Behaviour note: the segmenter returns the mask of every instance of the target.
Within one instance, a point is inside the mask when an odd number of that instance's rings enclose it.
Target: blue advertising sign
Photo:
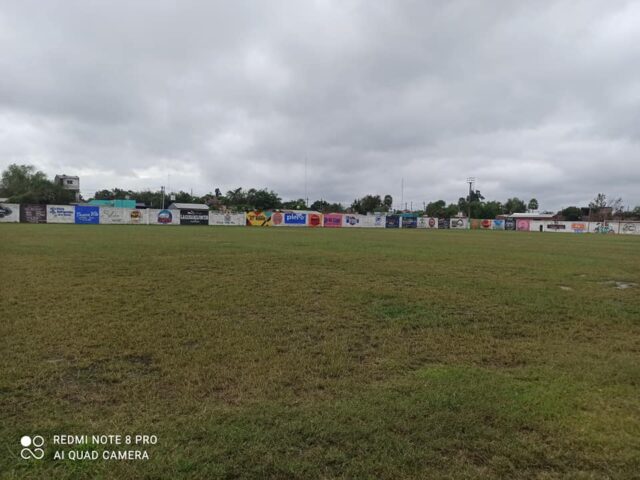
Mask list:
[[[385,227],[388,228],[400,228],[400,217],[397,215],[388,215],[386,218],[386,222]]]
[[[307,221],[306,218],[306,214],[302,213],[284,213],[284,224],[295,225],[306,225]]]
[[[75,224],[98,224],[100,215],[99,214],[99,207],[95,206],[76,206],[75,211]]]

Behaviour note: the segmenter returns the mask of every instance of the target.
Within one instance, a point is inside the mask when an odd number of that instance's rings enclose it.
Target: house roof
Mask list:
[[[205,210],[209,210],[209,207],[205,204],[183,203],[173,203],[167,208],[172,209],[184,209]]]

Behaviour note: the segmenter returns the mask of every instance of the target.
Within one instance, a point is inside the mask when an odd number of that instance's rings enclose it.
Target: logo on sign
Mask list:
[[[343,218],[345,219],[345,223],[353,226],[358,224],[359,223],[359,219],[358,218],[354,216],[347,215]]]
[[[172,214],[170,210],[164,209],[159,212],[158,215],[157,219],[158,223],[163,224],[168,224],[172,223],[172,218],[173,218]]]
[[[302,225],[306,224],[306,214],[298,213],[285,213],[284,218],[284,223],[287,224],[291,224]]]

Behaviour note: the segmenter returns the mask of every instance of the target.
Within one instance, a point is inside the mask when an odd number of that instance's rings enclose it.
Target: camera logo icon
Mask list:
[[[20,453],[21,458],[26,459],[24,460],[32,459],[41,460],[44,456],[44,451],[43,447],[45,442],[44,438],[42,436],[38,435],[32,437],[27,435],[21,437],[20,442],[21,446],[23,447]]]

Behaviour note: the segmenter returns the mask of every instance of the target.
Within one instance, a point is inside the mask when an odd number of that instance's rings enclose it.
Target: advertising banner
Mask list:
[[[225,213],[209,211],[209,225],[236,226],[245,226],[245,215],[242,213]]]
[[[147,217],[148,211],[145,209],[136,209],[112,207],[100,207],[100,224],[133,224],[140,225],[148,223]]]
[[[32,205],[24,204],[20,204],[20,223],[32,223],[36,224],[41,223],[46,223],[46,219],[47,215],[46,210],[46,205],[42,205],[36,204]]]
[[[492,227],[490,227],[494,230],[504,230],[505,228],[505,221],[501,219],[495,219],[491,221]]]
[[[46,205],[46,223],[67,223],[71,224],[75,223],[75,207],[67,205]]]
[[[516,219],[516,230],[519,231],[529,231],[530,229],[530,220],[528,219]]]
[[[429,217],[420,217],[418,218],[417,227],[420,228],[433,229],[437,229],[438,227],[438,222],[437,218]]]
[[[386,217],[385,228],[401,228],[401,221],[400,216],[396,215],[389,215],[387,216]]]
[[[482,220],[478,219],[471,219],[470,222],[470,229],[474,230],[478,230],[482,228]]]
[[[342,228],[343,216],[344,215],[340,214],[331,213],[333,214],[325,214],[323,217],[323,224],[325,228]]]
[[[588,233],[588,223],[586,222],[565,222],[569,224],[569,228],[567,228],[567,231],[570,231],[574,233]]]
[[[402,228],[417,228],[417,221],[418,221],[417,217],[402,217]]]
[[[0,222],[6,223],[13,222],[20,222],[20,205],[18,204],[0,203]]]
[[[515,219],[511,218],[507,218],[504,222],[504,229],[506,230],[515,231],[516,229],[516,223]]]
[[[199,209],[181,209],[179,212],[181,225],[209,225],[209,210]]]
[[[318,213],[309,213],[308,216],[308,226],[311,227],[320,227],[324,224],[323,223],[322,219],[323,215]]]
[[[365,217],[364,215],[354,214],[345,214],[343,217],[343,227],[362,227],[361,222],[363,222]]]
[[[294,226],[303,227],[307,225],[307,213],[289,212],[283,212],[283,224],[286,226]]]
[[[438,229],[449,229],[450,227],[450,219],[448,218],[438,218]]]
[[[251,211],[246,213],[246,226],[271,226],[272,224],[271,220],[272,212],[267,212]],[[275,213],[280,213],[279,211]],[[283,220],[283,217],[280,218]]]
[[[98,224],[100,217],[99,207],[95,206],[81,206],[79,205],[75,207],[75,224]]]
[[[153,225],[180,225],[180,216],[178,210],[160,209],[148,209],[147,214],[148,224]]]
[[[386,220],[386,214],[384,214],[379,212],[377,213],[367,215],[363,215],[359,217],[359,226],[365,228],[385,228]]]
[[[148,224],[148,209],[127,209],[129,212],[129,224],[140,225],[144,225]]]
[[[468,225],[467,219],[465,218],[451,218],[450,221],[450,228],[453,229],[466,229]]]
[[[130,219],[129,215],[130,209],[123,208],[107,207],[100,207],[100,217],[99,224],[125,224],[129,223]]]
[[[640,233],[640,222],[620,222],[619,227],[619,233],[622,234],[634,234],[639,235]]]

